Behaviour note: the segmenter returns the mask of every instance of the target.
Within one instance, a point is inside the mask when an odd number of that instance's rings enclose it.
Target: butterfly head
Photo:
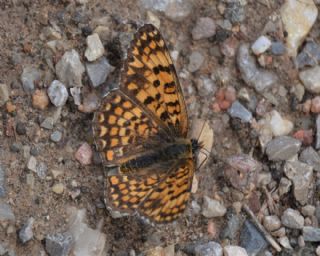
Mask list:
[[[203,146],[203,143],[198,141],[197,139],[191,139],[192,152],[194,156],[195,155],[200,151],[200,150]]]

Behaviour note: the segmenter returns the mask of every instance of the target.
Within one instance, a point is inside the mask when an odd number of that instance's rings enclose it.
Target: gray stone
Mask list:
[[[4,197],[6,194],[5,185],[6,181],[5,177],[6,179],[5,174],[5,169],[4,167],[0,165],[0,198]]]
[[[316,149],[320,149],[320,115],[317,115],[316,122],[316,143],[315,147]]]
[[[320,171],[320,157],[318,153],[310,146],[302,151],[299,157],[299,160],[311,166],[312,166],[315,171]]]
[[[297,161],[287,161],[284,167],[284,172],[289,179],[293,182],[294,192],[294,196],[297,201],[301,204],[303,205],[307,203],[308,201],[309,188],[311,183],[313,179],[313,168],[310,166],[301,162]]]
[[[320,242],[320,228],[316,228],[311,226],[307,226],[303,227],[303,237],[306,242]]]
[[[9,90],[7,85],[5,84],[0,83],[0,107],[4,105],[9,99]]]
[[[304,216],[309,217],[310,217],[314,216],[316,208],[315,206],[311,205],[307,205],[301,208],[301,212]]]
[[[240,228],[240,220],[238,215],[232,211],[228,211],[227,214],[227,221],[226,225],[222,231],[221,234],[221,238],[224,239],[228,239],[232,240],[236,238],[238,234],[238,232]]]
[[[258,92],[262,92],[270,88],[278,82],[278,78],[273,72],[261,69],[257,67],[255,58],[250,55],[249,44],[241,44],[238,50],[237,59],[237,64],[239,68],[242,77],[246,84],[254,88]]]
[[[114,71],[115,68],[109,64],[108,60],[104,57],[101,57],[101,58],[94,62],[90,63],[86,63],[86,69],[90,80],[93,87],[97,87],[105,82],[109,74]]]
[[[212,37],[215,34],[216,30],[216,26],[215,21],[208,17],[200,17],[197,21],[195,26],[192,31],[192,34],[193,40],[198,40]]]
[[[198,70],[199,70],[203,63],[205,58],[204,57],[200,52],[196,51],[193,51],[189,57],[189,60],[188,69],[190,72],[194,72]]]
[[[315,66],[304,70],[299,73],[299,77],[301,81],[307,90],[312,93],[320,93],[320,66]]]
[[[232,24],[237,24],[242,22],[245,18],[245,11],[243,7],[240,2],[241,1],[229,1],[229,3],[228,3],[224,13],[224,17],[229,20]]]
[[[58,234],[60,233],[52,235],[47,235],[46,240],[45,246],[47,253],[51,256],[67,256],[71,250],[73,245],[73,237],[69,234]]]
[[[297,67],[300,69],[307,66],[313,66],[317,65],[320,61],[320,45],[316,43],[313,41],[309,41],[304,47],[302,51],[300,52],[296,58],[295,62]]]
[[[41,73],[38,69],[31,67],[25,67],[20,78],[25,92],[30,93],[32,93],[35,89],[35,82],[38,82],[41,78]]]
[[[59,61],[56,65],[56,73],[60,81],[68,87],[82,87],[82,83],[81,81],[83,72],[84,74],[85,69],[83,65],[80,60],[80,56],[76,50],[72,49],[72,50],[65,52],[61,59]]]
[[[280,56],[285,54],[286,52],[286,48],[284,44],[280,41],[276,41],[278,42],[272,42],[271,49],[272,54],[275,55]]]
[[[281,226],[281,222],[278,216],[274,215],[270,216],[265,216],[263,220],[263,224],[265,228],[269,231],[273,231],[278,230]]]
[[[203,199],[202,211],[202,215],[206,217],[207,218],[220,217],[225,215],[226,211],[226,210],[225,206],[218,201],[210,198],[206,196],[204,196]]]
[[[228,114],[229,113],[231,117],[235,118],[239,118],[240,119],[244,122],[251,122],[252,118],[252,113],[243,106],[239,101],[235,101],[228,110]]]
[[[248,255],[245,249],[239,246],[236,246],[228,245],[224,247],[224,256],[248,256]]]
[[[251,47],[251,48],[254,53],[254,54],[259,55],[263,53],[269,49],[271,45],[271,42],[269,38],[265,36],[260,36],[253,44]]]
[[[62,138],[62,133],[59,131],[55,131],[50,135],[50,139],[54,142],[59,142]]]
[[[34,218],[32,217],[28,219],[28,220],[23,226],[20,230],[19,233],[19,238],[20,240],[23,244],[27,242],[33,238],[33,228]]]
[[[33,156],[31,156],[28,161],[27,165],[27,169],[31,171],[36,172],[37,161],[35,157]]]
[[[72,87],[71,89],[70,87],[70,92],[74,100],[74,104],[78,106],[81,104],[81,88],[77,87]]]
[[[246,220],[243,227],[241,231],[240,240],[240,246],[244,248],[249,255],[258,255],[267,248],[268,244],[264,237],[250,221]]]
[[[85,56],[89,62],[94,61],[103,56],[105,49],[104,51],[104,47],[100,39],[98,34],[94,33],[94,34],[88,36],[86,40],[87,44],[87,48],[85,52]]]
[[[295,155],[297,154],[300,149],[301,145],[301,141],[298,140],[288,136],[280,136],[271,140],[266,146],[266,153],[268,156],[269,160],[276,161],[287,160],[291,158]]]
[[[292,182],[288,179],[284,177],[283,176],[280,180],[279,187],[279,195],[281,196],[289,192],[290,188],[292,184]]]
[[[173,21],[178,22],[182,21],[187,17],[189,16],[193,9],[192,1],[188,0],[180,1],[182,0],[140,0],[140,4],[141,4],[143,8],[155,11],[159,11],[163,12],[165,16]]]
[[[64,84],[57,80],[54,80],[51,84],[48,89],[48,95],[52,104],[56,106],[57,107],[59,107],[64,106],[68,98],[68,92]]]
[[[48,170],[47,166],[44,162],[40,162],[37,164],[36,171],[36,172],[39,178],[44,179],[46,177],[47,171]]]
[[[26,124],[22,122],[18,121],[16,125],[16,131],[18,135],[25,135],[27,131],[26,126]]]
[[[46,129],[51,130],[53,129],[54,121],[52,117],[47,117],[40,125],[41,127]]]
[[[289,228],[294,229],[302,229],[304,225],[304,219],[302,215],[296,210],[289,208],[288,209],[284,211],[282,216],[281,219],[283,225]]]
[[[0,203],[0,221],[2,221],[15,220],[15,216],[11,209],[11,208],[8,204],[4,203]]]
[[[209,256],[207,255],[214,256],[222,256],[223,254],[222,248],[220,244],[215,242],[212,242],[212,241],[205,244],[197,245],[195,248],[195,256]]]

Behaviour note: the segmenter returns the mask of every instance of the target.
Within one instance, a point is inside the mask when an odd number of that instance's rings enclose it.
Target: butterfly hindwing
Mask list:
[[[154,223],[163,223],[170,222],[176,219],[184,212],[187,203],[189,199],[194,169],[194,164],[192,159],[184,159],[166,172],[168,173],[157,174],[155,173],[151,175],[142,177],[127,175],[114,175],[108,177],[108,194],[109,202],[114,209],[130,213],[136,212],[143,217]]]

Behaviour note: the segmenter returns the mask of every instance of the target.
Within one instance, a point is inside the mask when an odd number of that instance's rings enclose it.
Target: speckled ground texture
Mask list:
[[[0,247],[10,255],[49,255],[45,248],[46,238],[49,234],[63,233],[69,230],[68,208],[86,209],[88,226],[105,234],[106,241],[103,255],[152,255],[160,255],[155,248],[175,246],[175,255],[194,255],[195,247],[213,240],[222,245],[240,245],[241,224],[249,218],[241,208],[246,203],[262,222],[262,215],[278,215],[280,219],[287,207],[299,210],[305,205],[317,206],[319,198],[319,175],[314,171],[307,202],[302,202],[293,191],[272,197],[276,210],[259,211],[262,205],[268,209],[268,196],[278,188],[281,178],[285,176],[283,167],[287,159],[272,161],[264,151],[256,123],[272,110],[278,111],[285,120],[290,120],[293,124],[287,135],[291,137],[298,131],[313,130],[313,135],[299,147],[299,153],[309,146],[316,148],[316,117],[320,110],[308,111],[306,101],[317,95],[307,90],[302,96],[292,89],[299,81],[299,70],[287,53],[276,54],[269,49],[259,57],[252,54],[258,67],[276,74],[278,80],[266,93],[259,92],[246,82],[237,64],[237,49],[242,42],[251,44],[262,35],[268,35],[272,42],[285,42],[286,33],[282,27],[274,24],[267,29],[265,25],[275,20],[284,1],[222,1],[208,0],[177,2],[178,10],[186,7],[187,16],[182,10],[182,19],[177,13],[161,12],[161,1],[55,0],[0,0],[0,84],[6,84],[10,96],[0,108],[0,166],[5,177],[0,177],[0,188],[5,188],[5,193],[0,193],[0,203],[9,205],[14,215],[14,220],[0,220]],[[116,68],[108,77],[106,82],[96,88],[91,85],[86,71],[82,76],[81,98],[84,108],[92,98],[87,95],[94,95],[93,100],[101,98],[104,92],[116,85],[119,71],[122,63],[123,51],[136,27],[151,20],[160,22],[160,30],[175,58],[174,62],[186,97],[191,123],[198,119],[207,120],[214,133],[214,143],[206,165],[197,172],[198,186],[193,194],[186,212],[176,223],[157,226],[147,224],[135,217],[112,218],[104,205],[104,178],[105,172],[94,146],[92,132],[93,110],[81,111],[70,93],[66,104],[59,108],[50,103],[42,109],[34,107],[32,97],[35,92],[26,92],[22,86],[21,75],[25,67],[33,67],[41,73],[41,77],[35,84],[35,88],[47,92],[48,87],[57,77],[54,67],[67,50],[74,49],[79,53],[81,62],[85,64],[86,37],[92,33],[99,24],[106,29],[99,35],[105,49],[104,57]],[[256,160],[252,165],[258,166],[258,177],[270,177],[268,186],[261,186],[257,180],[244,177],[246,181],[253,183],[254,189],[238,180],[237,175],[243,178],[240,172],[227,171],[229,165],[251,164],[250,160],[232,160],[228,158],[241,153]],[[287,252],[277,253],[271,246],[267,247],[268,255],[288,255],[302,250],[298,240],[303,230],[287,228],[286,233],[294,250],[282,249]],[[227,210],[222,217],[206,217],[203,213],[203,204],[207,197],[220,201]],[[210,27],[214,21],[212,35],[196,40],[192,32],[201,17],[212,18],[203,22]],[[74,155],[83,143],[88,143],[93,151],[93,160],[88,164],[81,164]],[[22,244],[19,233],[30,217],[34,218],[32,239]],[[250,113],[242,112],[243,121],[227,111],[236,98]],[[233,235],[225,235],[227,221],[235,214],[240,224]],[[318,19],[308,34],[308,40],[319,42],[320,23]],[[44,172],[42,176],[27,167],[31,157],[35,157],[38,170],[42,167]],[[305,215],[305,225],[319,227],[314,213],[309,216]],[[40,126],[47,117],[57,117],[51,130]],[[233,2],[238,2],[241,13],[225,14]],[[47,44],[51,40],[60,40],[61,44],[54,53]],[[316,251],[316,244],[306,241],[305,246],[310,255]],[[245,121],[245,114],[249,115],[250,122]],[[49,31],[53,27],[59,36]],[[194,56],[194,64],[189,57]],[[62,183],[63,191],[58,190]],[[305,41],[298,50],[303,48]]]

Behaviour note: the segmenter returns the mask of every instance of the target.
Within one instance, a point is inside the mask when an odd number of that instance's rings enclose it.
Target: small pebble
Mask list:
[[[254,224],[247,220],[246,220],[242,228],[240,236],[240,246],[244,248],[249,255],[258,255],[262,252],[268,247],[268,243],[265,239],[264,237],[255,226]]]
[[[221,217],[225,215],[226,211],[226,209],[224,205],[220,202],[216,200],[210,198],[206,196],[204,196],[203,199],[202,211],[202,215],[206,217],[206,218]]]
[[[272,42],[271,49],[272,54],[278,56],[284,55],[286,53],[286,49],[284,44],[282,42],[278,41],[279,42]]]
[[[75,155],[76,160],[77,160],[83,165],[87,165],[91,164],[92,158],[93,153],[91,148],[89,144],[87,143],[83,143],[78,149]]]
[[[54,121],[52,117],[47,117],[40,125],[41,127],[49,130],[52,130],[53,128]]]
[[[4,105],[9,99],[9,90],[7,85],[5,84],[0,83],[0,107]]]
[[[299,157],[299,160],[313,167],[314,170],[319,172],[320,170],[320,157],[318,153],[310,146],[303,150]]]
[[[64,191],[64,185],[62,183],[58,183],[54,185],[53,184],[52,191],[57,194],[62,194]]]
[[[268,156],[269,160],[276,161],[287,160],[294,156],[299,151],[301,146],[301,142],[300,141],[290,137],[286,136],[279,136],[270,141],[266,146],[266,153]]]
[[[196,246],[195,249],[195,256],[206,256],[210,255],[215,256],[222,256],[223,254],[222,248],[220,244],[212,241],[205,244],[201,244]]]
[[[304,70],[299,73],[299,77],[301,81],[305,87],[306,90],[312,93],[320,93],[320,66],[315,66],[311,68],[309,68]]]
[[[105,82],[109,74],[114,71],[115,68],[109,64],[108,60],[105,57],[101,57],[101,58],[94,62],[90,63],[86,63],[86,68],[91,84],[94,88],[97,87]]]
[[[4,221],[13,220],[13,221],[15,220],[15,216],[11,209],[10,205],[9,205],[5,203],[1,203],[0,201],[0,221]]]
[[[318,96],[314,97],[311,101],[311,112],[316,113],[320,113],[320,96]]]
[[[224,247],[224,256],[248,256],[248,255],[245,249],[241,247],[237,246],[228,245]]]
[[[284,226],[293,229],[302,229],[304,225],[304,219],[302,215],[296,210],[289,208],[284,211],[282,216],[281,217],[281,221]]]
[[[23,87],[24,91],[28,93],[32,93],[35,89],[35,83],[39,81],[40,80],[42,75],[40,71],[38,69],[31,67],[25,67],[21,75],[21,79],[20,77]]]
[[[47,235],[45,241],[45,247],[50,256],[68,256],[72,248],[74,240],[72,236],[70,234],[66,233],[67,234],[62,234],[58,233],[58,234],[51,235]]]
[[[0,164],[0,198],[3,198],[6,194],[5,186],[6,182],[5,171],[4,166],[3,168]]]
[[[231,106],[228,110],[229,115],[234,118],[238,118],[242,120],[244,122],[251,122],[252,118],[252,113],[243,106],[239,101],[234,101]]]
[[[216,26],[215,21],[208,17],[200,17],[197,21],[195,26],[192,31],[192,34],[193,40],[197,40],[209,38],[213,36],[215,36],[214,35],[216,31]]]
[[[64,84],[57,80],[54,80],[51,84],[48,89],[48,95],[52,104],[56,106],[57,107],[59,107],[64,106],[68,98],[68,92]]]
[[[33,225],[34,221],[35,221],[33,217],[32,217],[28,219],[27,223],[23,225],[19,232],[19,238],[20,240],[23,244],[29,241],[33,238]]]
[[[64,54],[55,67],[56,69],[56,73],[59,81],[65,85],[69,87],[82,87],[82,74],[84,73],[85,69],[83,65],[80,60],[80,56],[76,50],[72,49],[72,50],[65,52]]]
[[[316,120],[316,143],[315,148],[318,149],[320,148],[320,116],[318,113]]]
[[[274,231],[280,228],[281,226],[281,222],[278,216],[274,215],[270,216],[265,216],[263,220],[263,224],[265,228],[269,231]]]
[[[50,139],[54,142],[58,142],[60,141],[62,137],[62,133],[59,131],[55,131],[50,135]]]
[[[320,228],[316,228],[311,226],[307,226],[303,227],[303,237],[306,242],[320,242]]]
[[[35,157],[33,156],[32,155],[29,159],[28,163],[27,164],[27,169],[31,171],[35,172],[37,171],[36,166],[37,168],[37,161]]]
[[[299,69],[309,66],[314,66],[320,63],[320,45],[313,41],[308,41],[302,50],[298,55],[295,60],[295,62],[297,66]]]
[[[292,184],[292,182],[288,179],[284,177],[283,176],[280,180],[279,187],[279,194],[280,196],[284,195],[288,193]]]
[[[46,109],[49,103],[49,99],[47,94],[44,90],[40,90],[36,89],[32,96],[32,103],[33,107],[38,109],[42,110]]]
[[[199,70],[203,63],[205,59],[205,58],[200,52],[196,51],[193,51],[189,57],[189,59],[188,70],[191,72],[195,72]]]
[[[291,250],[289,251],[293,250],[292,246],[291,245],[288,237],[286,236],[282,236],[284,237],[280,237],[278,240],[281,245],[285,248]]]
[[[273,110],[270,114],[271,119],[270,122],[271,129],[274,136],[279,136],[288,135],[293,129],[293,124],[290,120],[283,118],[280,114],[280,113],[275,110]]]
[[[16,105],[14,105],[11,101],[7,101],[6,104],[6,109],[8,113],[12,113],[16,111]]]
[[[258,68],[255,59],[250,53],[248,44],[241,44],[238,50],[237,59],[237,64],[240,70],[241,76],[248,86],[255,88],[256,92],[262,92],[272,87],[278,82],[278,78],[276,74],[270,71]]]
[[[94,61],[103,56],[105,49],[104,51],[104,47],[100,39],[98,34],[95,33],[87,37],[86,41],[87,43],[87,48],[85,52],[85,56],[90,62]]]
[[[265,36],[260,36],[253,44],[251,47],[251,48],[254,53],[254,54],[259,55],[263,53],[269,49],[271,45],[271,42],[269,38]]]
[[[18,121],[16,125],[16,133],[19,135],[25,135],[27,131],[26,126],[26,124],[22,122]]]
[[[296,139],[302,142],[302,144],[307,146],[312,144],[313,142],[313,130],[309,129],[311,130],[299,130],[295,132],[292,136]]]

